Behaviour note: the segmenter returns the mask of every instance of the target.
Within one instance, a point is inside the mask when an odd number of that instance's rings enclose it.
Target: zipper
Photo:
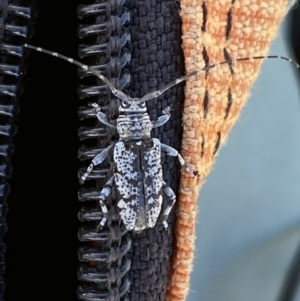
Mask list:
[[[112,174],[112,167],[108,164],[102,164],[91,173],[85,184],[81,186],[78,194],[81,205],[78,216],[81,223],[78,234],[81,244],[78,251],[79,268],[78,273],[79,286],[77,292],[78,299],[87,301],[126,300],[130,286],[128,274],[131,267],[131,262],[128,256],[131,246],[131,239],[120,219],[116,207],[116,203],[114,195],[108,198],[106,203],[109,211],[107,223],[103,230],[97,232],[97,225],[102,217],[102,213],[98,205],[98,199],[101,189]],[[122,0],[112,3],[95,1],[91,4],[78,6],[78,15],[82,23],[78,29],[78,37],[85,42],[78,49],[79,57],[98,71],[102,73],[120,89],[124,89],[130,84],[130,74],[126,69],[132,57],[127,47],[131,35],[127,32],[127,26],[130,21],[130,14],[126,6],[126,1]],[[78,173],[79,177],[84,171],[92,158],[113,141],[117,139],[116,132],[112,131],[97,121],[94,109],[88,106],[88,102],[96,102],[101,106],[101,110],[111,119],[116,119],[119,101],[111,97],[111,93],[103,83],[87,72],[79,70],[79,77],[82,82],[78,89],[78,96],[81,102],[78,112],[78,116],[81,122],[78,132],[78,136],[81,144],[77,155],[82,163]]]

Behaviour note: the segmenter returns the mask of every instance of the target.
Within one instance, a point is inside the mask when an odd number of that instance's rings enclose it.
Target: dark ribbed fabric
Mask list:
[[[139,97],[168,83],[184,74],[183,61],[181,50],[181,20],[179,16],[179,7],[175,1],[159,1],[151,0],[146,2],[142,1],[130,1],[130,9],[132,13],[132,21],[130,29],[132,38],[130,46],[132,57],[129,68],[132,75],[132,81],[127,93],[135,97]],[[173,226],[176,209],[176,204],[168,219],[169,226],[168,231],[164,230],[160,217],[155,228],[147,230],[137,235],[131,232],[132,242],[132,247],[130,255],[132,266],[129,274],[131,282],[130,300],[137,301],[164,300],[169,275],[169,271],[172,253],[173,231]],[[156,119],[168,105],[172,105],[171,118],[163,127],[153,130],[153,136],[159,138],[161,142],[171,146],[180,151],[181,145],[181,126],[182,106],[184,97],[182,85],[178,85],[167,91],[157,99],[148,101],[148,110],[152,120]],[[177,194],[180,174],[177,158],[163,155],[164,164],[163,163],[164,180]],[[164,197],[165,204],[169,200]]]

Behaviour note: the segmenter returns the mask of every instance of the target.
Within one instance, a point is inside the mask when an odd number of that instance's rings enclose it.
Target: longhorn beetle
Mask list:
[[[116,128],[119,135],[119,142],[111,144],[95,156],[85,173],[81,177],[81,184],[85,181],[95,166],[101,164],[106,158],[109,152],[113,148],[113,157],[115,168],[114,174],[104,186],[99,195],[99,203],[103,213],[103,218],[98,226],[99,230],[105,225],[108,211],[105,202],[111,191],[114,183],[117,189],[119,213],[123,222],[128,230],[139,232],[145,229],[154,227],[161,212],[163,191],[170,201],[162,215],[163,227],[168,228],[167,218],[176,200],[175,194],[169,186],[163,180],[161,160],[161,150],[171,156],[177,156],[182,167],[194,175],[198,175],[198,172],[189,167],[176,149],[162,143],[156,138],[151,138],[151,130],[166,123],[170,117],[170,106],[163,110],[164,115],[160,116],[156,121],[151,121],[146,108],[146,101],[156,98],[172,87],[191,77],[218,66],[230,63],[226,61],[213,64],[204,68],[196,70],[182,77],[171,82],[162,88],[148,93],[141,98],[132,98],[116,88],[105,76],[92,68],[66,56],[37,47],[25,44],[25,47],[60,58],[78,66],[101,79],[110,89],[113,94],[121,100],[116,126],[110,123],[97,103],[90,104],[95,108],[96,115],[99,121],[109,127]],[[298,64],[289,58],[278,56],[254,56],[256,57],[238,58],[231,61],[243,61],[255,59],[277,58],[289,61],[299,68]]]

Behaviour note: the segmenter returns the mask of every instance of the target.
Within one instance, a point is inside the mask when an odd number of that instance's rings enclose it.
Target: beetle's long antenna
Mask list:
[[[78,66],[94,75],[100,79],[109,87],[111,91],[115,96],[123,101],[127,100],[130,98],[121,91],[115,88],[113,84],[103,75],[99,72],[91,67],[80,62],[76,60],[65,56],[61,54],[44,49],[40,47],[36,47],[28,44],[24,44],[24,47],[43,53],[60,58],[68,62]],[[180,78],[176,79],[160,89],[155,91],[150,92],[145,95],[140,99],[134,99],[138,103],[147,101],[158,97],[166,91],[172,87],[188,79],[189,78],[216,67],[220,65],[228,64],[231,66],[232,64],[227,61],[223,61],[221,62],[215,63],[204,68],[196,70]],[[232,63],[239,61],[249,61],[259,59],[280,59],[285,60],[293,64],[299,69],[299,64],[293,60],[284,56],[270,55],[267,56],[259,56],[231,59]]]
[[[76,60],[65,56],[56,52],[54,52],[44,49],[40,47],[36,47],[28,44],[24,44],[24,47],[43,53],[56,57],[57,57],[70,63],[76,65],[85,70],[88,71],[102,80],[110,89],[113,94],[118,98],[124,101],[128,99],[128,96],[121,91],[115,88],[113,84],[103,75],[99,72],[95,70],[91,67],[80,62]]]
[[[150,92],[145,95],[139,100],[136,102],[143,102],[156,98],[172,87],[188,79],[189,78],[211,69],[219,66],[220,65],[228,64],[231,65],[228,61],[224,61],[216,63],[215,63],[204,68],[200,69],[198,69],[180,78],[176,79],[160,89],[155,91]],[[281,56],[271,55],[267,56],[258,56],[232,59],[232,62],[241,61],[248,61],[259,59],[280,59],[285,60],[293,64],[297,68],[299,68],[299,64],[293,60],[289,58]]]

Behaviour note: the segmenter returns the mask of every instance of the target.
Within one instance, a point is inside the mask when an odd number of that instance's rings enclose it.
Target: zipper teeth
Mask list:
[[[131,263],[127,254],[131,248],[131,239],[125,227],[121,222],[112,196],[106,200],[109,213],[106,225],[103,230],[97,232],[97,226],[103,215],[98,204],[98,197],[103,186],[112,174],[111,157],[105,161],[111,164],[104,163],[94,169],[85,183],[80,188],[78,195],[79,200],[82,204],[78,214],[81,225],[78,232],[78,237],[81,244],[78,251],[79,268],[78,273],[79,286],[77,292],[78,299],[87,301],[122,300],[128,300],[128,292],[131,285],[127,275],[131,267]],[[130,84],[130,75],[126,69],[131,59],[130,53],[126,46],[130,40],[130,34],[126,31],[126,27],[130,21],[130,16],[124,0],[112,2],[103,2],[98,4],[96,0],[91,4],[78,6],[78,17],[83,21],[78,30],[79,39],[83,39],[86,43],[79,46],[77,54],[94,68],[102,73],[115,84],[118,89],[124,89]],[[82,162],[78,172],[78,176],[82,175],[93,157],[117,138],[116,133],[97,121],[94,109],[88,106],[88,102],[96,102],[101,106],[101,110],[112,120],[116,118],[118,104],[116,99],[111,99],[111,92],[100,80],[96,80],[91,74],[80,69],[77,74],[83,83],[78,87],[78,96],[82,103],[78,110],[78,116],[81,122],[78,132],[78,136],[81,143],[78,153],[78,157]]]
[[[21,81],[20,76],[25,72],[24,63],[24,56],[25,52],[23,46],[25,39],[31,38],[32,32],[31,20],[34,12],[30,6],[19,4],[9,4],[5,2],[0,5],[1,14],[0,35],[0,49],[1,53],[0,58],[0,300],[4,300],[5,284],[4,278],[5,264],[5,256],[6,246],[4,243],[4,238],[7,228],[6,219],[6,215],[8,211],[7,199],[10,191],[10,186],[8,183],[11,173],[11,158],[14,151],[13,138],[16,132],[16,126],[14,122],[14,118],[18,113],[19,108],[18,103],[18,98],[22,91]],[[20,0],[18,3],[22,3]]]

